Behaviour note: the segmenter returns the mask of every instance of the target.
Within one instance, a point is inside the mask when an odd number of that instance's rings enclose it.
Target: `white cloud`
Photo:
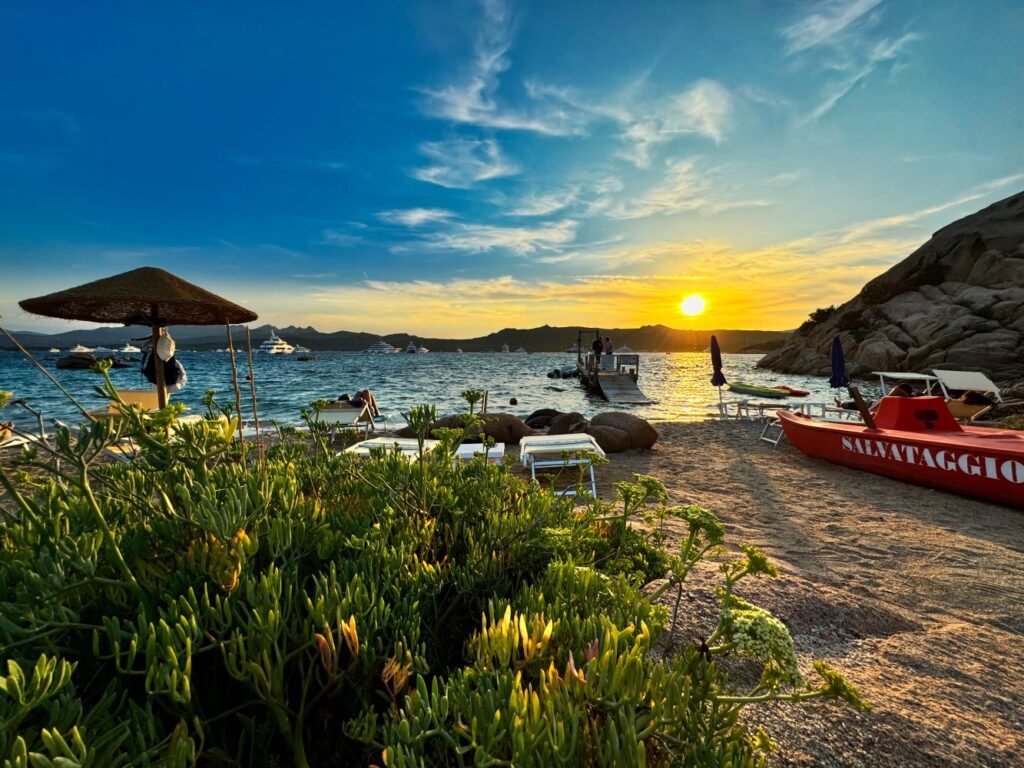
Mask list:
[[[412,208],[410,209],[399,209],[383,211],[378,214],[378,218],[388,223],[397,224],[408,227],[415,227],[448,221],[455,215],[446,209],[432,208]]]
[[[734,108],[734,98],[728,89],[716,80],[702,79],[692,84],[689,88],[658,103],[635,109],[633,114],[644,115],[642,119],[630,118],[619,138],[629,146],[616,154],[640,168],[649,167],[657,148],[683,135],[696,135],[711,139],[717,143],[721,142],[731,127]]]
[[[777,174],[764,180],[765,185],[782,187],[791,185],[803,178],[806,172],[802,169],[793,171],[783,172]]]
[[[522,217],[546,216],[564,209],[575,203],[579,199],[580,188],[575,186],[564,190],[557,190],[545,193],[532,193],[521,198],[515,206],[509,210],[505,211],[506,215]]]
[[[325,229],[322,233],[323,243],[337,247],[349,247],[362,242],[362,238],[339,229]]]
[[[813,12],[782,31],[782,35],[787,41],[786,53],[793,54],[823,45],[833,45],[854,25],[880,4],[881,0],[824,0],[815,4]]]
[[[814,11],[780,32],[786,43],[785,53],[791,56],[799,54],[806,57],[817,55],[823,68],[837,74],[825,82],[816,104],[806,114],[804,121],[814,123],[821,119],[856,87],[868,79],[882,64],[893,62],[893,68],[899,66],[901,57],[909,43],[919,39],[919,35],[910,32],[898,37],[873,39],[871,30],[880,13],[872,13],[880,4],[882,0],[823,0],[812,7]]]
[[[482,127],[529,131],[554,136],[577,135],[585,131],[578,113],[560,109],[549,104],[530,111],[517,110],[499,104],[496,95],[500,85],[500,77],[511,65],[508,53],[513,40],[514,24],[510,8],[504,0],[482,0],[483,22],[480,26],[474,45],[474,57],[464,78],[437,89],[423,89],[426,113],[434,117]]]
[[[859,65],[843,77],[829,81],[824,87],[820,101],[809,114],[807,119],[814,123],[826,114],[857,85],[868,78],[880,64],[897,59],[906,45],[920,38],[912,32],[894,40],[882,40],[871,46],[862,56]]]
[[[1024,181],[1024,173],[1017,173],[977,185],[953,199],[907,213],[892,215],[857,223],[846,228],[841,232],[840,242],[850,242],[863,239],[882,231],[907,227],[938,213],[973,202],[987,196],[993,192],[1008,186],[1018,184]]]
[[[452,139],[445,141],[422,143],[419,148],[421,153],[433,161],[432,165],[415,169],[409,174],[419,180],[450,188],[469,188],[482,181],[519,174],[519,168],[505,157],[498,143],[493,140]]]
[[[762,207],[771,204],[763,200],[731,200],[723,197],[713,188],[712,179],[717,173],[717,169],[701,172],[694,158],[669,162],[664,180],[650,189],[640,197],[614,207],[609,212],[610,218],[631,219],[690,211],[711,214],[742,207]]]
[[[533,227],[505,227],[481,224],[453,223],[445,231],[429,233],[423,237],[430,248],[474,253],[484,253],[496,250],[507,250],[517,255],[524,256],[540,251],[553,251],[572,242],[576,236],[577,222],[570,218]]]

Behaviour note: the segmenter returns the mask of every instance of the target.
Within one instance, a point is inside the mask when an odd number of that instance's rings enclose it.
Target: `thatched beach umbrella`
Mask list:
[[[20,301],[19,305],[28,312],[57,318],[129,325],[151,326],[154,351],[166,325],[226,325],[250,322],[257,319],[257,314],[159,268],[143,267],[44,296]],[[155,364],[159,405],[162,409],[166,405],[166,390],[162,365]]]

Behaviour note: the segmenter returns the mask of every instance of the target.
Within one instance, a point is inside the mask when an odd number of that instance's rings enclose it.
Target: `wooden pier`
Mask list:
[[[642,405],[655,403],[638,387],[639,365],[639,354],[625,354],[603,355],[596,359],[593,354],[584,355],[580,354],[577,360],[580,381],[591,391],[602,396],[607,402],[626,405]]]
[[[640,390],[637,383],[628,373],[612,372],[599,372],[596,376],[596,388],[603,397],[611,403],[638,405],[650,404],[654,402]]]

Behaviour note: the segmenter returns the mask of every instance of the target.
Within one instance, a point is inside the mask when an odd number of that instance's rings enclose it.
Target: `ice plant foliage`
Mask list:
[[[177,425],[174,408],[152,416],[122,402],[123,417],[89,424],[0,463],[0,655],[0,764],[7,768],[142,765],[192,766],[377,764],[391,766],[514,765],[605,765],[762,766],[773,744],[764,732],[749,732],[738,719],[742,708],[758,701],[828,697],[866,706],[838,672],[818,662],[813,685],[800,676],[791,638],[783,623],[735,594],[742,580],[776,573],[760,551],[746,546],[737,561],[724,554],[724,527],[709,511],[695,506],[672,507],[660,482],[644,475],[618,486],[617,502],[580,504],[483,461],[453,462],[453,451],[466,431],[447,430],[436,449],[412,461],[387,450],[361,461],[339,453],[316,424],[317,404],[307,410],[312,436],[280,429],[281,441],[259,460],[234,438],[233,413],[207,396],[209,422]],[[650,653],[670,614],[659,600],[676,592],[698,561],[723,557],[719,626],[700,647],[684,642],[670,659]],[[737,690],[716,659],[729,653],[757,660],[764,672],[754,690]],[[129,465],[101,461],[106,448],[130,436],[139,451]],[[423,441],[437,414],[425,406],[406,414]],[[669,520],[683,526],[684,536],[671,553],[663,550]],[[661,578],[664,585],[646,595],[643,586]],[[478,396],[468,393],[470,427]],[[100,389],[117,402],[108,380]]]

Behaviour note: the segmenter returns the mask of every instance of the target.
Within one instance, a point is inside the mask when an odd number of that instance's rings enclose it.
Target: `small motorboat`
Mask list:
[[[774,399],[784,399],[790,396],[789,393],[780,388],[760,386],[741,382],[733,382],[728,385],[730,391],[739,394],[749,395]]]
[[[1024,509],[1024,431],[959,425],[941,396],[917,397],[883,397],[873,419],[874,427],[862,423],[830,421],[784,410],[777,412],[784,434],[794,446],[806,454],[838,464],[937,489]]]

